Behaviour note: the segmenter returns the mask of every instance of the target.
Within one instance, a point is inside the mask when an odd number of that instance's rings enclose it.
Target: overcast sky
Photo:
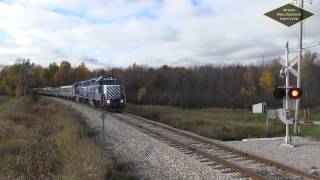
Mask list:
[[[299,24],[289,28],[263,15],[266,12],[293,1],[275,0],[150,0],[0,0],[0,65],[11,64],[18,58],[30,58],[33,62],[46,66],[51,62],[60,63],[62,59],[70,61],[74,66],[83,62],[91,68],[126,67],[134,63],[152,66],[160,66],[164,64],[175,66],[186,66],[202,64],[226,64],[235,62],[244,63],[253,62],[263,58],[269,58],[282,55],[284,44],[288,40],[292,49],[297,48]],[[320,41],[320,0],[315,0],[312,5],[308,4],[306,9],[317,14],[305,21],[304,43]],[[320,52],[320,47],[310,49],[316,52]]]

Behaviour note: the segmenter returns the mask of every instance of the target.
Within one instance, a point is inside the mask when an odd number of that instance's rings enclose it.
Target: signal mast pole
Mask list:
[[[288,92],[290,84],[290,78],[289,80],[290,74],[288,73],[290,73],[288,68],[289,66],[289,42],[286,43],[285,52],[285,65],[286,65],[285,69],[286,85],[285,84],[286,94],[285,99],[284,108],[286,112],[286,120],[287,118],[286,125],[286,133],[285,142],[287,145],[291,144],[291,138],[289,133],[290,129],[289,130],[290,126],[288,121],[289,111],[289,97]]]

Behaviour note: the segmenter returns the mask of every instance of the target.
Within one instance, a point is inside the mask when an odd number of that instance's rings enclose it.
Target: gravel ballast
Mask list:
[[[142,179],[232,179],[230,175],[221,173],[221,171],[216,170],[195,158],[191,155],[187,155],[168,145],[145,134],[128,125],[117,120],[106,112],[105,121],[105,140],[111,150],[119,162],[125,164],[130,174],[137,176]],[[275,139],[273,140],[260,140],[262,139],[243,141],[235,141],[223,142],[226,144],[237,149],[269,159],[313,174],[320,175],[320,141],[316,141],[298,137],[293,137],[294,148],[282,146],[284,140]],[[90,127],[102,132],[102,127],[101,112],[86,105],[60,99],[55,99],[63,103],[70,105],[75,109],[82,113]]]
[[[105,140],[113,154],[117,159],[118,162],[125,164],[129,174],[137,176],[141,179],[211,179],[233,179],[230,175],[221,173],[221,171],[213,169],[213,168],[201,162],[197,159],[183,153],[172,147],[141,132],[130,126],[115,119],[107,113],[105,115]],[[102,132],[102,125],[101,112],[86,105],[60,99],[55,99],[62,103],[72,106],[73,108],[82,113],[85,118],[87,123],[90,127]]]
[[[224,142],[228,145],[240,150],[253,154],[275,161],[294,167],[307,172],[316,174],[320,176],[320,141],[316,141],[304,138],[298,137],[293,137],[292,139],[293,145],[296,147],[290,148],[292,147],[282,146],[284,139],[262,140],[257,139],[245,141],[234,141]]]

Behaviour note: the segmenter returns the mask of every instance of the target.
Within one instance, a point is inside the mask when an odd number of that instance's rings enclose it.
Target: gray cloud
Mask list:
[[[87,66],[94,66],[96,68],[106,68],[110,66],[110,65],[114,65],[111,63],[106,63],[102,61],[99,60],[99,59],[92,57],[86,57],[82,58],[82,63],[83,61],[86,65]]]
[[[87,57],[83,59],[84,61],[89,63],[92,64],[98,64],[99,62],[99,60],[91,57]]]
[[[6,17],[0,16],[0,29],[7,31],[10,36],[0,39],[0,56],[2,64],[9,64],[18,57],[27,57],[44,66],[53,61],[69,60],[73,65],[79,65],[83,61],[91,68],[97,68],[109,66],[118,66],[125,67],[134,63],[145,64],[151,66],[161,66],[162,64],[188,66],[196,64],[217,64],[234,62],[245,63],[264,57],[282,56],[285,42],[289,40],[291,49],[297,48],[298,26],[288,28],[262,15],[262,14],[288,2],[284,0],[265,0],[261,1],[251,0],[245,1],[231,0],[225,1],[199,0],[199,4],[193,5],[190,0],[166,0],[162,1],[152,0],[115,0],[101,1],[97,0],[43,1],[17,0],[13,5],[0,3],[0,10]],[[320,27],[320,16],[315,16],[305,21],[304,39],[306,43],[320,40],[319,25]],[[319,15],[320,3],[316,2],[312,5],[308,5],[307,9]],[[319,52],[319,48],[312,48],[313,51]]]

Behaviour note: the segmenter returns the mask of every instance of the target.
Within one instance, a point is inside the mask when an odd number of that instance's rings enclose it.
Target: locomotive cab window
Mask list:
[[[121,82],[118,80],[102,80],[101,84],[104,85],[121,85]]]

